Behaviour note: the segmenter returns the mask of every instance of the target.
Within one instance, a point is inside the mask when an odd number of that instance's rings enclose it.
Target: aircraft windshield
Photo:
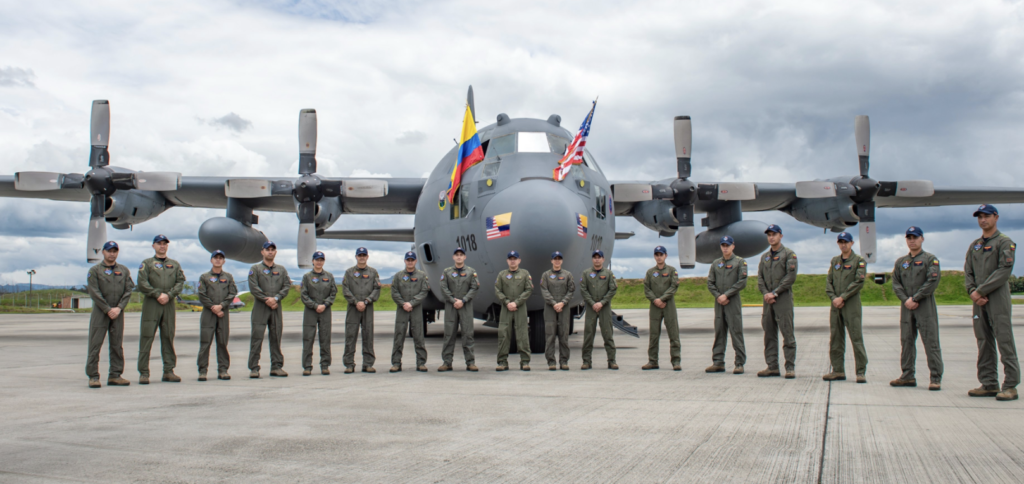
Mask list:
[[[486,158],[490,158],[518,152],[523,153],[548,153],[563,154],[569,143],[567,139],[549,133],[537,132],[519,132],[493,138],[485,142]]]

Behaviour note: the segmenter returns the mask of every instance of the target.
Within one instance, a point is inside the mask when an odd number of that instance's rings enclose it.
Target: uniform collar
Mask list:
[[[312,270],[311,273],[317,275],[323,275],[325,271],[322,271],[318,272],[314,270]]]
[[[993,234],[991,237],[987,237],[982,236],[981,239],[984,243],[986,243],[991,240],[1001,235],[1001,232],[997,229]]]
[[[266,268],[271,269],[275,267],[276,267],[276,263],[275,263],[271,265],[270,266],[266,265],[266,261],[261,261],[261,264],[265,266]]]
[[[405,273],[409,275],[411,275],[415,274],[416,270],[414,269],[415,270],[411,271],[406,270]]]

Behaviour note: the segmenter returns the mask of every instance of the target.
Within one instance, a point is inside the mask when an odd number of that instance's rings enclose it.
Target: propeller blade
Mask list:
[[[679,178],[686,179],[691,175],[691,166],[692,128],[690,116],[677,116],[674,120],[674,135],[675,149],[677,160],[677,172]]]
[[[378,179],[364,179],[362,180],[345,180],[343,183],[343,196],[353,198],[377,198],[386,196],[388,193],[388,184],[386,180]]]
[[[833,182],[821,181],[803,181],[795,183],[796,189],[796,196],[799,198],[827,198],[836,196],[836,187]]]
[[[232,198],[257,198],[268,197],[272,195],[272,186],[270,180],[252,179],[230,179],[225,182],[225,196]]]
[[[89,165],[93,167],[101,166],[105,166],[109,164],[109,153],[107,149],[109,143],[110,121],[109,102],[106,100],[94,100],[92,106],[90,141],[92,146]]]
[[[929,197],[934,195],[934,187],[932,182],[928,180],[901,180],[903,181],[879,182],[879,190],[876,196],[917,197]]]
[[[855,117],[855,137],[857,145],[857,152],[859,157],[860,173],[861,177],[868,177],[869,167],[870,141],[870,135],[869,118],[865,115],[859,115]]]
[[[315,109],[303,109],[300,111],[299,124],[299,151],[300,155],[299,168],[299,174],[302,175],[315,173],[317,169],[315,156],[316,152],[317,136],[317,119]]]
[[[476,123],[475,108],[474,92],[471,84],[468,89],[467,97],[467,101],[474,123]]]
[[[136,187],[141,190],[160,191],[174,191],[179,189],[181,185],[181,174],[174,172],[137,172],[135,176]]]
[[[865,222],[863,221],[859,223],[860,235],[860,250],[861,254],[868,263],[875,263],[877,254],[876,223],[873,221]]]
[[[692,226],[680,226],[677,232],[679,257],[680,263],[680,268],[687,269],[691,269],[695,268],[696,256],[695,228]]]
[[[297,209],[297,214],[299,221],[299,229],[297,241],[298,253],[297,251],[298,265],[302,268],[312,268],[312,256],[317,247],[315,222],[317,203],[312,201],[299,203]]]
[[[63,183],[63,175],[59,173],[49,172],[16,172],[14,183],[15,190],[24,191],[38,191],[55,190],[60,189]]]
[[[102,252],[102,247],[107,240],[106,229],[106,223],[103,215],[105,210],[106,198],[104,195],[93,195],[90,204],[90,216],[87,239],[87,262],[94,263],[98,262],[103,259]]]
[[[734,182],[711,184],[702,184],[698,185],[698,199],[708,201],[714,201],[718,200],[725,201],[752,200],[756,198],[756,187],[754,183]]]
[[[651,185],[647,184],[631,184],[625,183],[612,185],[613,198],[615,202],[635,202],[652,200],[652,194],[653,190]]]

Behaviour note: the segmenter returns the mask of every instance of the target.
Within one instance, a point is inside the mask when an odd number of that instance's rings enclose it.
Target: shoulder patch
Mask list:
[[[139,267],[140,270],[144,268],[144,263],[141,263]]]

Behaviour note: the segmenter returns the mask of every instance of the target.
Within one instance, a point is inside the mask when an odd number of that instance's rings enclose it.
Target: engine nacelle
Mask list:
[[[156,192],[136,190],[126,190],[116,192],[108,198],[104,213],[105,220],[117,229],[126,229],[135,224],[141,223],[156,217],[162,213],[168,208],[166,200],[163,196]]]
[[[659,233],[661,236],[670,236],[674,234],[678,227],[678,222],[674,214],[672,203],[666,200],[652,200],[648,201],[639,202],[634,205],[633,214],[634,218],[644,226]]]
[[[761,222],[748,220],[743,220],[700,233],[696,238],[696,260],[701,263],[709,264],[721,256],[720,238],[727,235],[733,237],[735,244],[735,254],[745,258],[752,258],[763,252],[769,245],[765,233],[767,225]]]
[[[338,221],[342,212],[341,197],[325,197],[317,204],[317,212],[315,218],[315,228],[325,230]]]
[[[199,229],[198,237],[203,247],[209,251],[220,250],[224,251],[228,259],[250,263],[255,263],[262,260],[262,244],[268,240],[263,233],[234,219],[225,217],[217,217],[205,221]]]
[[[818,227],[840,232],[857,225],[860,219],[856,213],[856,205],[848,197],[836,197],[832,198],[808,199],[799,199],[784,210],[799,221]]]

